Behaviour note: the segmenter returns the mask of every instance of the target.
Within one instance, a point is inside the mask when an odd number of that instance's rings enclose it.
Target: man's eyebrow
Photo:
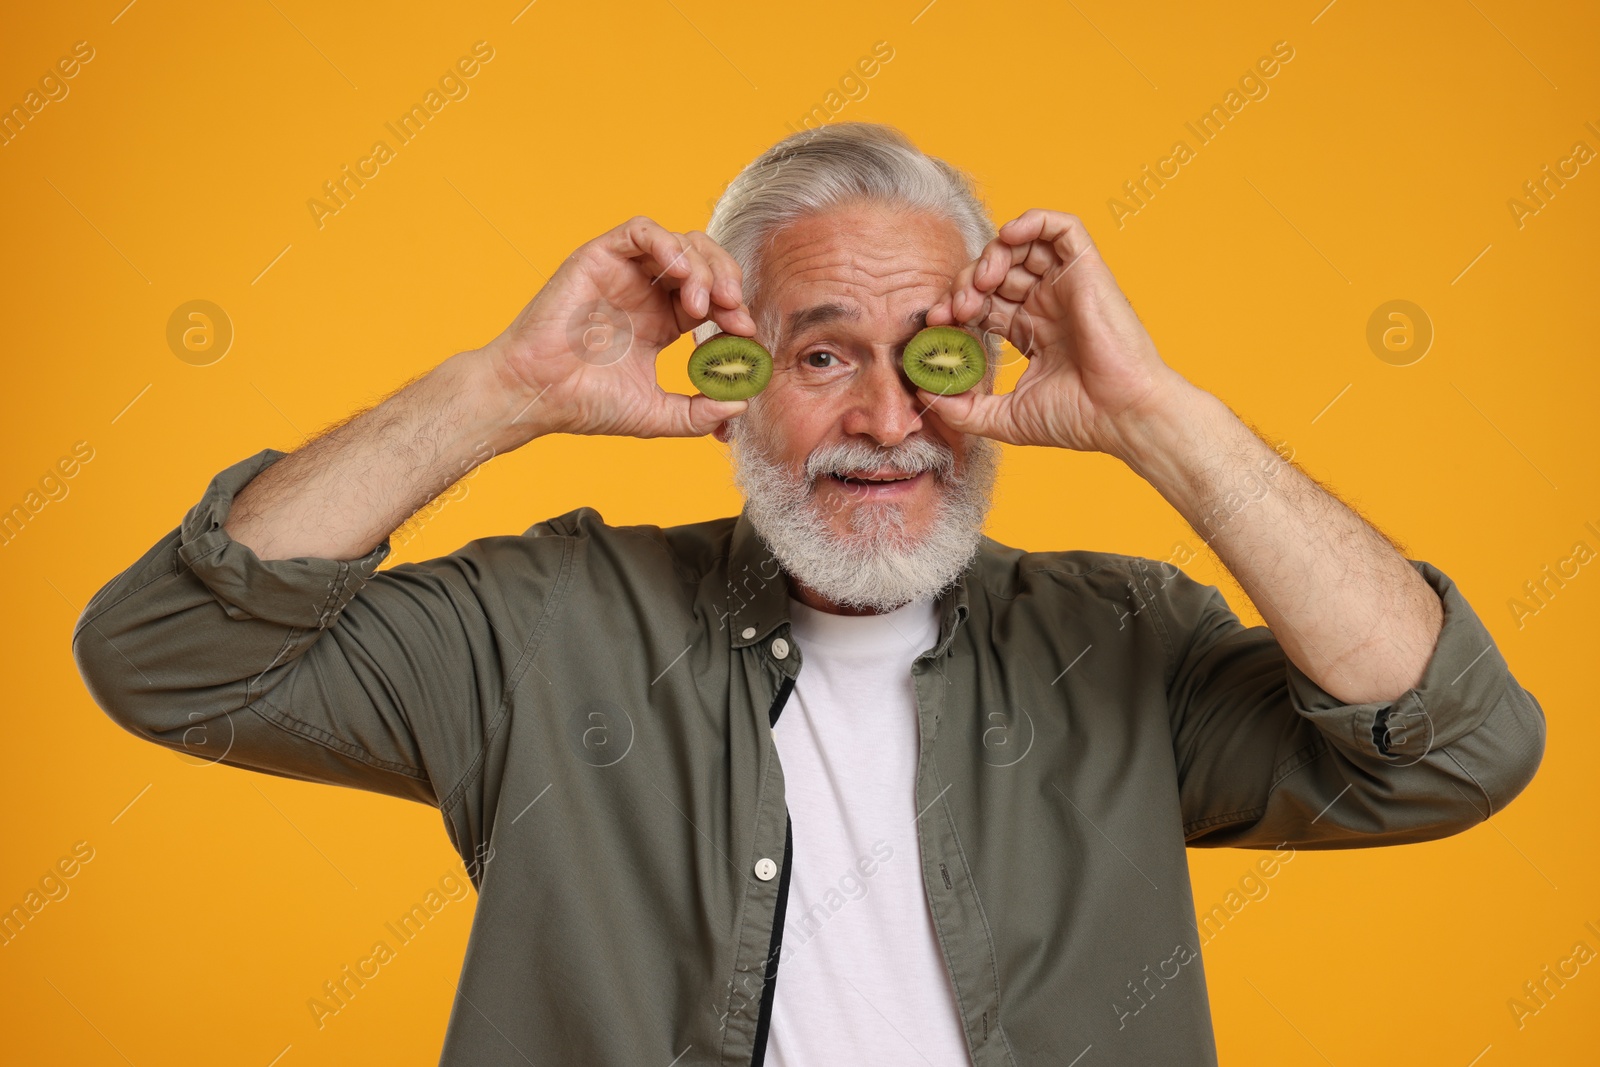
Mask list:
[[[784,327],[784,336],[792,337],[807,329],[840,319],[859,319],[860,309],[834,302],[830,302],[793,312],[789,315]]]

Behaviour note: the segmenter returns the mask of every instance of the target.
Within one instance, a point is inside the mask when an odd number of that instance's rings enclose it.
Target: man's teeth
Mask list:
[[[834,475],[842,480],[877,483],[887,483],[908,480],[917,476],[913,474],[896,477],[882,478],[875,478],[845,475]]]

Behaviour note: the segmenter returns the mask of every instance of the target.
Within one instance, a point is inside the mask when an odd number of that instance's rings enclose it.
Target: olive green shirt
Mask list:
[[[781,960],[782,915],[794,856],[783,774],[771,733],[804,663],[789,634],[787,582],[744,514],[674,527],[613,526],[583,507],[511,536],[482,537],[443,557],[379,570],[388,541],[356,561],[310,558],[264,561],[221,529],[235,493],[285,453],[269,449],[222,470],[180,524],[92,598],[72,635],[75,658],[94,698],[126,730],[192,757],[299,779],[385,793],[436,806],[479,894],[441,1064],[760,1064]],[[1215,1049],[1185,847],[1342,848],[1424,841],[1464,831],[1498,812],[1530,782],[1544,752],[1545,720],[1454,583],[1429,563],[1411,561],[1443,601],[1443,630],[1419,685],[1390,702],[1349,705],[1327,694],[1289,660],[1267,627],[1244,627],[1217,590],[1151,559],[1091,551],[1022,551],[987,538],[956,589],[939,599],[939,638],[912,666],[921,732],[915,803],[923,884],[974,1065],[1109,1064],[1215,1064]]]

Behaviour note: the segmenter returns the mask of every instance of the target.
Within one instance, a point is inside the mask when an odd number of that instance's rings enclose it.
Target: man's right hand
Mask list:
[[[516,420],[537,427],[537,432],[640,437],[699,436],[746,409],[747,401],[718,402],[701,395],[667,393],[656,382],[656,357],[664,347],[702,322],[713,321],[725,332],[753,337],[756,327],[742,296],[742,271],[734,259],[702,231],[677,234],[640,215],[585,244],[572,254],[504,332],[484,348],[503,387],[515,398],[528,398]]]
[[[700,231],[677,235],[640,216],[589,242],[571,255],[504,333],[482,348],[459,353],[371,409],[336,426],[258,474],[235,498],[224,529],[263,560],[308,557],[354,560],[367,554],[413,513],[493,455],[516,448],[545,433],[654,437],[703,435],[747,408],[747,401],[715,402],[702,395],[668,394],[656,383],[655,358],[666,345],[701,323],[712,320],[726,332],[752,337],[755,325],[742,300],[742,272],[731,256]]]

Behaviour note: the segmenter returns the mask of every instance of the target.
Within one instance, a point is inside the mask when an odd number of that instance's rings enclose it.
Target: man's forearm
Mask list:
[[[474,351],[456,355],[378,404],[311,441],[259,474],[235,498],[223,529],[264,560],[308,557],[346,560],[360,558],[384,540],[410,516],[490,457],[515,448],[537,436],[533,422],[516,409],[527,404],[500,387],[486,354]]]
[[[1216,397],[1186,385],[1160,415],[1152,415],[1126,433],[1125,459],[1185,517],[1239,582],[1294,663],[1328,693],[1350,704],[1391,700],[1419,682],[1442,625],[1442,607],[1438,597],[1407,560],[1380,533],[1268,447]]]

